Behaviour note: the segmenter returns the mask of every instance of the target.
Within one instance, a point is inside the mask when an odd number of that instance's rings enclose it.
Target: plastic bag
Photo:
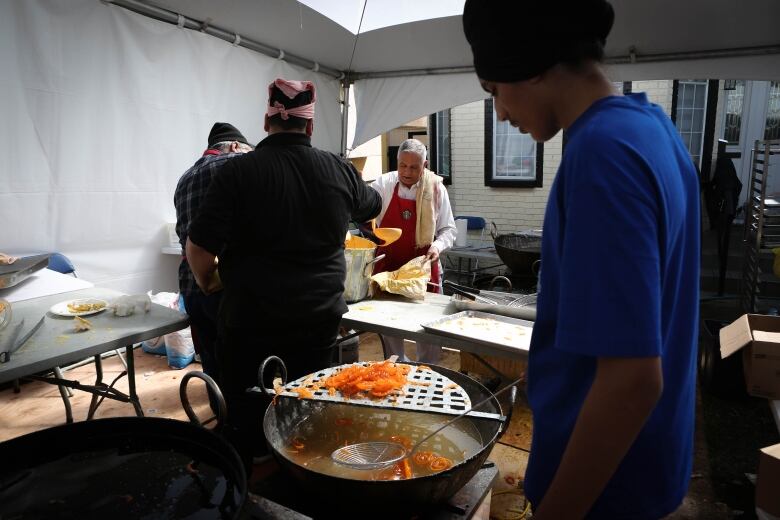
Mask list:
[[[151,291],[147,294],[133,295],[123,295],[116,298],[108,305],[108,309],[112,311],[115,316],[124,317],[132,315],[136,312],[149,312],[151,308]],[[172,293],[158,293],[161,294],[176,294]]]
[[[422,255],[411,260],[395,271],[378,273],[371,277],[372,282],[378,285],[380,289],[390,293],[397,294],[416,300],[424,300],[431,274],[431,262]]]
[[[163,335],[158,337],[147,340],[141,342],[141,346],[143,351],[150,354],[165,356],[166,354],[166,347]]]
[[[181,369],[186,367],[194,360],[195,354],[190,328],[187,328],[167,334],[163,336],[142,342],[142,349],[146,352],[155,354],[166,355],[169,367],[176,369]],[[179,294],[162,292],[155,295],[149,291],[148,296],[152,302],[171,308],[177,309],[184,315],[183,299]]]

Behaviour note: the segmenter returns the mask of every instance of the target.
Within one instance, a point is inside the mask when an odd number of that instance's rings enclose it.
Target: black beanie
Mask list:
[[[464,33],[472,49],[477,76],[484,80],[500,82],[514,82],[530,79],[559,63],[572,62],[584,57],[601,58],[606,40],[614,21],[614,11],[607,0],[467,0],[464,7],[463,20]]]
[[[229,123],[218,122],[213,125],[208,137],[208,147],[211,148],[216,144],[222,142],[228,142],[237,141],[248,145],[249,144],[244,136],[239,130]]]

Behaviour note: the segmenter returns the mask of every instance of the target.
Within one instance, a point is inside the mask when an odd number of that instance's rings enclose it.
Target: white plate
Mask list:
[[[93,298],[81,299],[69,300],[57,303],[50,308],[50,312],[57,315],[69,317],[72,316],[81,316],[99,313],[106,309],[108,304],[105,300]],[[91,310],[79,311],[72,311],[68,306],[69,304],[76,305],[83,304],[103,304],[100,308]]]

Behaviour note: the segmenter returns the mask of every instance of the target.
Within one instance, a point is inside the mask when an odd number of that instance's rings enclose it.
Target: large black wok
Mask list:
[[[513,275],[521,276],[534,277],[538,276],[538,267],[541,255],[541,238],[536,236],[523,233],[519,233],[499,234],[496,227],[495,223],[492,223],[493,228],[491,234],[494,240],[494,244],[496,252],[502,261],[511,271]]]
[[[349,515],[361,511],[371,516],[381,512],[392,517],[397,512],[418,512],[448,499],[464,486],[482,466],[494,445],[508,426],[516,394],[514,387],[510,392],[510,404],[505,418],[501,421],[470,419],[479,431],[482,439],[482,449],[470,458],[441,473],[404,480],[378,481],[356,480],[331,476],[313,471],[288,458],[285,454],[292,433],[299,423],[311,415],[320,413],[330,404],[307,399],[281,398],[267,408],[263,423],[264,432],[273,454],[280,465],[303,485],[308,496],[315,495],[331,512],[340,511]],[[473,403],[478,402],[489,397],[491,393],[483,386],[468,376],[434,365],[434,369],[465,389]],[[481,407],[480,411],[502,414],[501,407],[496,397]]]
[[[113,520],[147,518],[237,519],[246,497],[246,476],[241,460],[230,444],[211,431],[191,423],[161,418],[125,417],[101,419],[59,426],[35,432],[0,443],[0,518],[70,519],[103,518]]]

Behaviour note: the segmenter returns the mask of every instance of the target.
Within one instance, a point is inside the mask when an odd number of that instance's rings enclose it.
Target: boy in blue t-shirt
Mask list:
[[[606,0],[525,2],[467,0],[463,17],[465,34],[473,50],[476,71],[484,89],[493,96],[496,115],[539,141],[547,141],[563,128],[567,131],[562,161],[550,193],[544,220],[540,288],[528,370],[528,396],[534,419],[533,439],[524,490],[534,509],[534,518],[660,518],[676,510],[686,494],[691,471],[694,424],[695,372],[699,279],[699,187],[694,165],[673,124],[658,106],[649,103],[645,95],[616,96],[599,63],[615,15]]]

